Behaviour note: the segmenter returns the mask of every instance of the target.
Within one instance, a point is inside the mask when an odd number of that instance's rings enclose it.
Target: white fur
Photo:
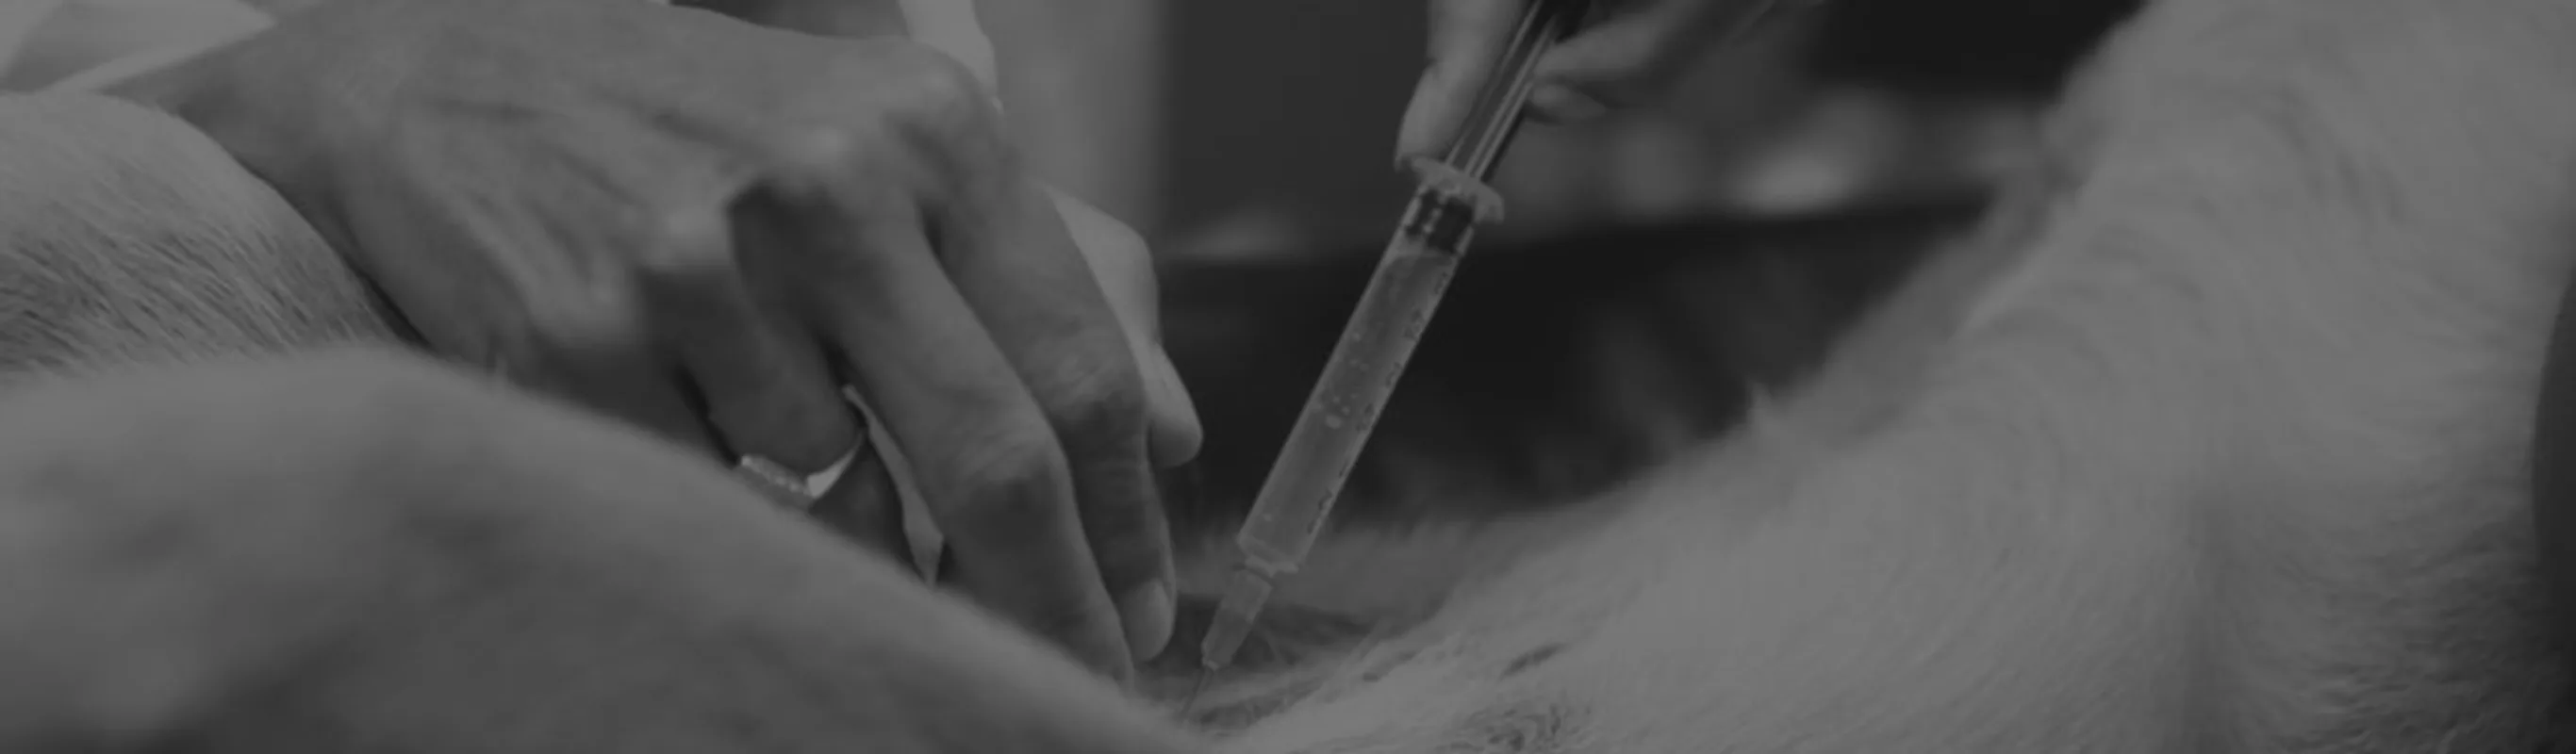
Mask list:
[[[2122,33],[2058,119],[2058,174],[2040,177],[2032,223],[2000,217],[1988,245],[1931,272],[1847,346],[1821,380],[1729,442],[1641,480],[1615,523],[1582,533],[1463,593],[1397,644],[1420,650],[1365,686],[1271,719],[1226,747],[1238,752],[2524,751],[2557,709],[2559,647],[2538,626],[2520,474],[2541,348],[2576,236],[2576,6],[2545,0],[2163,0]],[[1552,658],[1505,678],[1515,657],[1560,643]],[[1928,362],[1908,358],[1906,341],[1937,344]]]

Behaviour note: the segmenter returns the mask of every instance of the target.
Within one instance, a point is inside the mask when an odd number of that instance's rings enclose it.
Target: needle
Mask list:
[[[1186,719],[1195,708],[1196,703],[1212,675],[1207,672],[1203,672],[1198,675],[1185,700],[1180,712],[1181,718]]]
[[[1455,271],[1477,224],[1499,219],[1502,202],[1484,183],[1519,124],[1540,53],[1575,27],[1586,9],[1587,0],[1539,0],[1530,3],[1456,138],[1440,160],[1414,160],[1417,188],[1394,236],[1236,539],[1243,554],[1201,645],[1201,674],[1183,708],[1186,715],[1212,675],[1226,667],[1247,637],[1276,579],[1296,571],[1310,550],[1366,440]]]

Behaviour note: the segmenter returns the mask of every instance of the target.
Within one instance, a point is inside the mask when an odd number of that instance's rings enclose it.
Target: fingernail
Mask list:
[[[1400,171],[1408,159],[1439,147],[1422,143],[1430,140],[1440,126],[1434,124],[1435,111],[1442,109],[1429,98],[1440,95],[1446,86],[1446,76],[1442,67],[1436,60],[1426,65],[1414,92],[1413,97],[1400,118],[1394,159]]]
[[[1175,613],[1175,598],[1169,581],[1157,580],[1131,590],[1117,600],[1130,650],[1137,661],[1145,661],[1159,655],[1171,639]]]
[[[1400,129],[1393,160],[1397,171],[1401,172],[1410,161],[1419,157],[1426,149],[1415,143],[1424,140],[1414,133],[1419,129],[1411,123],[1411,116],[1408,116],[1405,125]]]

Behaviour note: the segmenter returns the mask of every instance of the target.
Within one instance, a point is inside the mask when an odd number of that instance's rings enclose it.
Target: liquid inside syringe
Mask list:
[[[1451,180],[1427,180],[1416,194],[1261,491],[1237,541],[1244,560],[1231,579],[1201,645],[1202,666],[1211,671],[1227,665],[1244,640],[1275,579],[1295,572],[1315,543],[1344,484],[1458,266],[1481,209],[1491,205],[1482,187]]]

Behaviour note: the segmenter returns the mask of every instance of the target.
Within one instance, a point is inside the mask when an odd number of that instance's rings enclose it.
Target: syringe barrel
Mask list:
[[[1477,219],[1476,196],[1428,184],[1417,195],[1288,438],[1237,539],[1249,566],[1273,578],[1295,571],[1317,539],[1339,493],[1455,271]]]

